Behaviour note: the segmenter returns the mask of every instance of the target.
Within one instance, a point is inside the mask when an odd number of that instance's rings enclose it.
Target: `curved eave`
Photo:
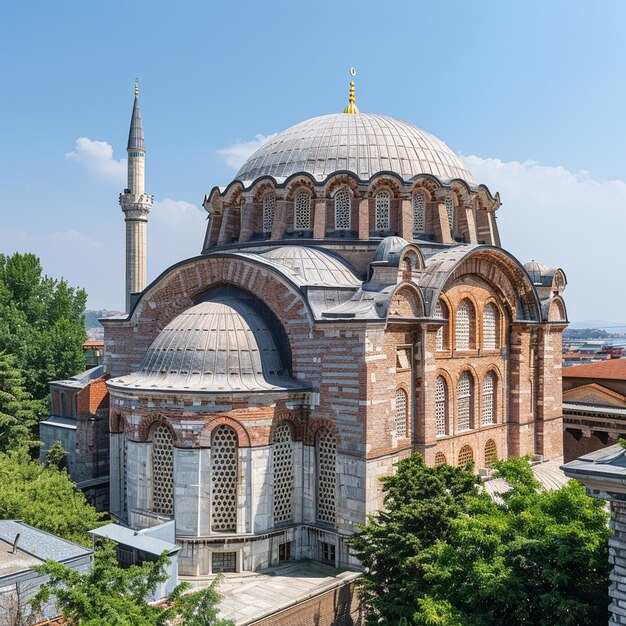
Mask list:
[[[385,170],[377,172],[367,179],[362,179],[351,170],[336,170],[329,174],[324,179],[317,178],[309,172],[304,171],[296,172],[283,179],[279,179],[271,175],[263,175],[251,180],[241,180],[236,178],[225,187],[214,186],[204,200],[202,205],[206,208],[217,198],[223,199],[228,196],[235,186],[240,186],[242,191],[248,191],[263,181],[269,181],[278,189],[285,189],[295,178],[306,177],[317,187],[325,187],[334,176],[345,175],[352,177],[358,184],[370,184],[378,178],[383,177],[390,177],[405,185],[412,185],[420,179],[427,179],[432,181],[440,188],[450,188],[455,184],[462,184],[468,192],[478,192],[482,190],[486,193],[491,202],[499,204],[499,193],[494,197],[486,186],[482,184],[478,185],[471,184],[461,178],[443,179],[429,173],[419,173],[409,178],[404,178],[396,172]]]

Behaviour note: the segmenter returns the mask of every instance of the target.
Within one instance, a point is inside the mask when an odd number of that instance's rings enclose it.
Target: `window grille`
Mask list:
[[[451,235],[453,236],[454,226],[454,202],[453,197],[451,192],[447,192],[445,199],[445,205],[448,218]]]
[[[436,342],[436,350],[440,351],[448,348],[448,324],[446,323],[441,326],[437,331]],[[439,300],[435,306],[434,317],[448,319],[448,307]]]
[[[305,192],[300,192],[296,194],[294,201],[294,230],[303,230],[311,228],[311,198],[309,194]]]
[[[389,230],[390,224],[390,205],[391,197],[389,192],[385,191],[381,191],[376,194],[375,203],[375,227],[377,231],[384,231]]]
[[[336,439],[329,429],[323,427],[318,431],[317,438],[318,483],[317,496],[317,521],[334,525],[336,522]]]
[[[395,407],[396,415],[395,413],[396,433],[399,438],[403,438],[407,437],[407,426],[408,408],[407,393],[402,389],[397,389],[395,397]]]
[[[216,552],[212,554],[212,574],[223,573],[236,573],[236,552]]]
[[[276,205],[276,195],[273,193],[267,193],[263,198],[263,233],[271,233],[273,227]]]
[[[466,350],[470,349],[470,327],[472,320],[472,311],[471,306],[468,300],[463,300],[457,308],[455,329],[456,335],[456,350]]]
[[[485,462],[485,466],[488,467],[497,459],[497,449],[495,441],[493,439],[489,439],[486,443],[484,449]]]
[[[289,423],[283,422],[275,429],[273,439],[273,465],[274,499],[274,524],[292,520],[293,516],[292,505],[293,485],[292,440],[291,429]]]
[[[279,544],[279,562],[282,562],[291,560],[291,546],[293,542],[289,541],[284,543]]]
[[[474,461],[473,452],[472,447],[466,445],[461,448],[458,457],[458,466],[464,466]]]
[[[494,350],[499,346],[497,345],[498,341],[497,337],[498,313],[496,307],[493,303],[488,303],[484,310],[483,317],[483,348],[489,350]]]
[[[173,446],[171,434],[165,425],[159,424],[154,428],[152,438],[152,462],[153,484],[153,512],[169,516],[174,514],[173,489]]]
[[[426,197],[424,191],[417,191],[412,195],[413,218],[413,232],[416,234],[425,232],[425,215]]]
[[[335,230],[349,230],[351,227],[351,194],[347,188],[340,188],[335,195]]]
[[[447,463],[447,460],[445,455],[441,452],[437,452],[435,456],[435,466],[443,465]]]
[[[435,398],[436,431],[438,436],[442,436],[447,434],[448,414],[448,409],[447,386],[443,377],[439,376],[436,383]]]
[[[488,372],[483,380],[482,395],[482,406],[481,425],[490,425],[495,423],[495,376],[493,372]]]
[[[464,431],[472,428],[473,396],[473,386],[471,376],[466,370],[461,375],[457,384],[457,431]]]
[[[211,530],[218,532],[236,532],[237,512],[237,436],[234,429],[225,425],[221,425],[213,432],[211,444]]]

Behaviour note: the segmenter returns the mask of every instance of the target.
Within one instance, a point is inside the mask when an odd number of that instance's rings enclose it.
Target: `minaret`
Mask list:
[[[125,216],[126,232],[126,313],[130,312],[131,304],[131,294],[142,292],[146,285],[147,243],[147,217],[153,204],[153,197],[145,194],[145,154],[144,137],[138,95],[138,83],[136,80],[134,102],[127,148],[128,158],[128,168],[127,187],[120,196],[119,201]]]

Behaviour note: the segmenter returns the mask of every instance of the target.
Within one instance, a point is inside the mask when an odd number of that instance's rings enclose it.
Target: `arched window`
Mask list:
[[[499,316],[497,308],[494,303],[488,303],[484,310],[483,317],[483,348],[489,350],[494,350],[498,348],[498,324]]]
[[[496,423],[496,378],[494,372],[490,371],[485,376],[483,380],[482,391],[482,406],[481,425],[490,425]]]
[[[471,347],[472,334],[474,320],[473,307],[469,300],[463,299],[459,305],[456,314],[455,332],[456,338],[456,350],[469,350]]]
[[[445,197],[445,205],[449,223],[450,231],[451,235],[454,236],[454,226],[455,210],[453,197],[452,192],[448,191]]]
[[[489,467],[497,458],[497,449],[495,441],[493,439],[489,439],[486,443],[484,449],[485,467]]]
[[[474,459],[472,447],[465,445],[460,449],[458,457],[458,466],[462,467],[467,465],[473,462]]]
[[[318,430],[316,439],[317,473],[318,478],[317,501],[317,518],[318,522],[327,523],[334,526],[336,522],[336,439],[332,432],[326,427],[323,427]]]
[[[274,430],[273,447],[274,519],[275,524],[291,521],[293,517],[293,510],[292,499],[294,487],[292,452],[292,437],[290,424],[283,422]]]
[[[448,424],[449,408],[447,386],[445,379],[439,375],[436,382],[435,400],[436,432],[439,437],[448,434]]]
[[[263,233],[271,233],[272,231],[274,220],[276,205],[276,194],[269,192],[263,198]]]
[[[413,219],[413,233],[416,235],[425,232],[425,217],[426,197],[424,191],[416,191],[412,197]]]
[[[171,435],[166,426],[162,424],[158,424],[154,429],[152,435],[152,467],[153,489],[153,512],[160,514],[170,516],[174,515],[173,483],[173,444]]]
[[[396,390],[395,401],[395,415],[396,433],[399,438],[403,438],[407,437],[408,406],[407,392],[400,388]]]
[[[237,479],[238,463],[237,436],[236,432],[232,427],[225,425],[220,425],[212,432],[211,444],[211,530],[217,532],[236,532],[237,520]]]
[[[446,455],[441,452],[437,452],[435,456],[435,466],[443,465],[447,463]]]
[[[335,198],[335,230],[349,230],[351,227],[351,196],[350,191],[344,187],[337,191]]]
[[[464,371],[459,378],[457,385],[457,431],[465,431],[473,428],[473,408],[474,404],[473,383],[473,379],[468,371]]]
[[[305,230],[311,228],[311,198],[309,194],[305,192],[299,192],[295,195],[294,202],[294,230]]]
[[[436,345],[436,350],[440,351],[443,350],[448,349],[449,341],[449,324],[445,323],[437,330]],[[434,317],[448,319],[449,317],[448,308],[446,304],[440,300],[437,301],[434,312]]]
[[[390,229],[390,209],[391,197],[388,191],[383,190],[377,193],[375,199],[375,229],[378,231],[385,231]]]

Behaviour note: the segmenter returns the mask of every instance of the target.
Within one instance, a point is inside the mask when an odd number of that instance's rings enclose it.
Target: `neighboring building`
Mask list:
[[[103,362],[104,346],[104,340],[92,339],[84,342],[83,347],[83,351],[85,355],[87,369],[89,369],[100,366]]]
[[[31,566],[40,565],[52,559],[81,573],[90,572],[93,551],[84,547],[35,528],[18,520],[0,520],[0,624],[27,623],[17,618],[27,616],[31,611],[29,600],[37,593],[47,577],[32,570]],[[42,617],[53,619],[59,615],[52,599],[44,608]]]
[[[626,359],[612,359],[610,360],[563,368],[563,416],[564,438],[564,457],[567,462],[615,443],[619,437],[626,438]]]
[[[496,218],[501,199],[476,182],[461,160],[441,140],[407,123],[387,116],[358,113],[352,87],[346,112],[309,119],[273,137],[248,159],[230,185],[212,190],[203,202],[209,220],[202,253],[168,268],[150,286],[145,286],[145,229],[152,198],[144,193],[144,137],[136,94],[128,146],[128,185],[120,199],[127,223],[127,316],[104,319],[106,384],[110,395],[111,468],[111,510],[135,530],[175,520],[180,575],[198,576],[217,572],[253,571],[291,559],[312,559],[343,567],[358,567],[346,540],[381,504],[380,477],[391,473],[395,462],[417,451],[431,464],[464,464],[471,460],[481,469],[495,457],[530,454],[547,460],[562,456],[561,337],[567,318],[561,294],[566,284],[564,272],[533,262],[525,266],[501,247]]]
[[[55,441],[60,441],[68,454],[67,459],[68,470],[73,481],[82,489],[89,500],[100,510],[108,510],[109,438],[108,427],[109,403],[104,366],[100,366],[64,380],[50,382],[51,406],[52,414],[47,420],[40,422],[40,437],[42,444],[40,451],[40,460],[44,461],[47,453]]]

